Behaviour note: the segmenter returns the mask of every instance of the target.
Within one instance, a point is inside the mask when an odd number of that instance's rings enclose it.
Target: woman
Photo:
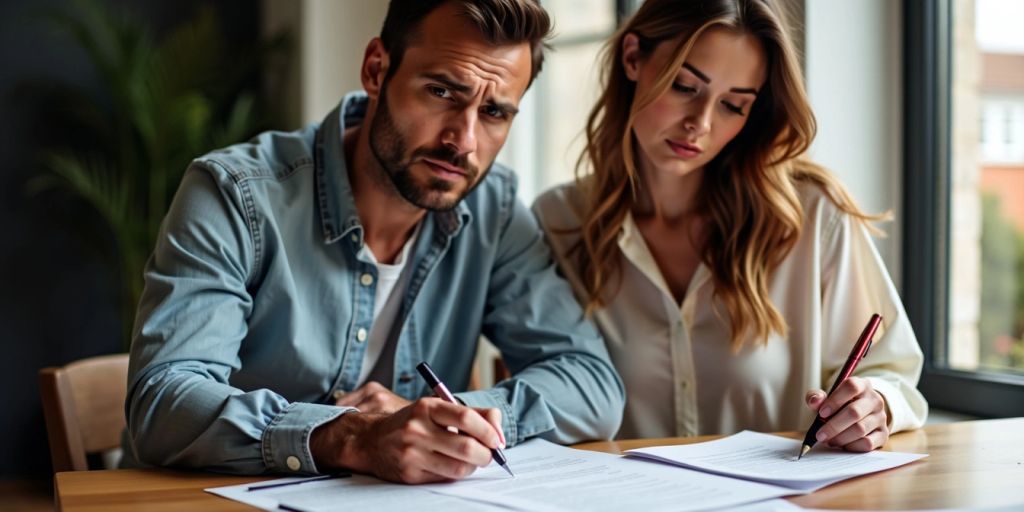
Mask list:
[[[896,291],[868,235],[869,223],[883,218],[862,213],[832,174],[802,157],[814,137],[815,123],[780,8],[769,0],[648,0],[608,44],[604,90],[588,121],[586,147],[577,171],[589,166],[589,173],[540,197],[534,206],[562,269],[604,333],[608,347],[627,388],[626,416],[618,438],[728,434],[744,429],[771,431],[807,429],[818,408],[827,421],[819,434],[819,444],[866,452],[883,446],[891,432],[922,426],[928,406],[916,388],[923,358]],[[884,316],[873,346],[854,374],[826,402],[823,388],[831,385],[872,312]]]

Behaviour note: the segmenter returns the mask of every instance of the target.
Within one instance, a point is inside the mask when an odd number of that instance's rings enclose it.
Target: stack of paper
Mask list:
[[[629,456],[649,459],[716,474],[780,486],[807,493],[843,480],[900,466],[924,458],[926,454],[873,451],[865,453],[852,453],[818,446],[797,461],[801,441],[750,431],[744,431],[732,436],[704,443],[644,448],[626,451]]]
[[[439,510],[620,511],[627,508],[646,512],[704,510],[755,504],[743,510],[787,510],[798,507],[772,498],[807,493],[840,480],[906,464],[926,455],[880,452],[857,454],[814,449],[800,461],[794,461],[799,445],[798,441],[748,431],[708,443],[629,450],[628,457],[568,448],[536,439],[505,451],[516,475],[515,479],[493,464],[458,482],[412,486],[389,483],[365,476],[304,482],[300,484],[266,488],[268,483],[300,481],[293,479],[208,489],[212,493],[268,510],[319,512],[365,509],[384,512],[390,510]],[[654,464],[650,460],[672,464]]]

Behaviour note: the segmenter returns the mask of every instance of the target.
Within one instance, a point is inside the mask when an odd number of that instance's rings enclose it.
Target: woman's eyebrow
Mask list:
[[[711,80],[707,75],[689,63],[685,63],[681,66],[688,70],[705,83],[710,84]],[[758,92],[756,88],[736,87],[730,88],[730,92],[746,94],[757,96]]]

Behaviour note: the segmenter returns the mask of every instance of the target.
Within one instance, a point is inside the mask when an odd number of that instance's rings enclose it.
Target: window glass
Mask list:
[[[1017,0],[956,0],[953,5],[951,162],[952,166],[951,198],[949,336],[945,359],[949,367],[961,370],[1024,374],[1024,32],[1018,22],[1024,18],[1024,2]]]
[[[519,176],[519,195],[528,205],[541,192],[553,185],[573,179],[575,163],[583,146],[583,131],[587,117],[599,92],[598,58],[602,46],[616,28],[616,2],[612,0],[551,0],[543,3],[554,21],[555,36],[550,45],[542,72],[524,97],[508,141],[497,160],[513,167]]]

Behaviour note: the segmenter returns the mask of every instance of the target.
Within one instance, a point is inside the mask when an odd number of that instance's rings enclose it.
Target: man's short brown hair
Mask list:
[[[546,41],[551,35],[551,19],[538,0],[391,0],[381,32],[380,37],[391,58],[391,65],[387,75],[389,79],[397,70],[407,47],[418,36],[422,20],[434,10],[446,2],[457,2],[459,14],[471,22],[488,42],[497,45],[511,45],[527,42],[531,49],[531,83],[542,68]]]

